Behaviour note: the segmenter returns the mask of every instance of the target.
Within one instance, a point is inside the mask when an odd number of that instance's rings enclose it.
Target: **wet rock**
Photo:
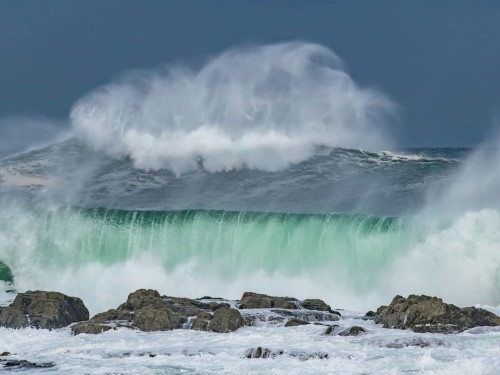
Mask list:
[[[326,335],[334,335],[339,331],[340,327],[337,325],[331,325],[325,330],[323,334]]]
[[[256,347],[258,348],[253,348],[249,349],[245,352],[244,357],[249,359],[258,358],[274,358],[278,356],[285,354],[283,350],[272,350],[268,348]]]
[[[72,330],[75,335],[79,333],[102,333],[102,326],[123,326],[137,329],[148,332],[170,330],[177,328],[181,328],[188,318],[187,314],[195,315],[203,310],[196,307],[195,301],[185,299],[168,300],[160,295],[157,291],[149,289],[140,289],[128,295],[127,301],[117,308],[96,315],[85,324],[78,324],[72,327]],[[189,301],[192,301],[195,305],[190,304]]]
[[[324,300],[316,299],[306,299],[300,303],[301,305],[304,309],[322,311],[333,312],[333,311],[330,306],[323,301]]]
[[[210,321],[208,325],[208,330],[213,332],[224,333],[231,332],[236,330],[244,325],[244,321],[239,311],[235,309],[229,308],[223,308],[215,310],[213,317]]]
[[[220,308],[230,308],[231,306],[227,303],[212,302],[207,304],[206,303],[206,308],[207,308],[212,311],[214,311]]]
[[[357,336],[359,335],[368,332],[363,327],[357,326],[352,326],[340,331],[338,334],[338,336]]]
[[[300,310],[271,310],[272,313],[282,316],[287,317],[294,317],[298,319],[304,320],[308,322],[318,322],[331,321],[335,321],[339,320],[340,316],[336,314],[324,311],[320,311],[306,310],[298,309]]]
[[[270,358],[274,358],[285,355],[294,358],[304,361],[311,359],[329,359],[329,354],[325,352],[316,352],[310,353],[306,352],[298,351],[287,352],[283,350],[276,350],[260,347],[248,349],[244,354],[244,358],[252,359],[259,358],[265,359]]]
[[[376,313],[373,311],[368,311],[364,316],[368,318],[374,318]]]
[[[305,325],[311,324],[307,321],[295,318],[291,318],[285,325],[285,327],[291,327]]]
[[[26,360],[22,360],[12,359],[6,360],[0,359],[0,364],[4,366],[4,368],[12,369],[25,368],[48,368],[53,367],[56,365],[55,364],[51,362],[45,363],[38,363],[30,362]]]
[[[87,322],[82,322],[78,323],[74,326],[70,327],[74,335],[77,335],[85,333],[86,334],[99,334],[109,330],[113,328],[110,325],[85,321]]]
[[[242,309],[270,308],[293,309],[297,308],[296,302],[298,301],[294,298],[288,297],[279,297],[269,296],[264,294],[260,294],[251,292],[245,292],[239,302],[239,308]]]
[[[9,352],[2,352],[0,355],[0,357],[3,357],[11,355],[11,353]]]
[[[203,331],[207,331],[208,329],[208,325],[213,316],[210,312],[204,312],[197,315],[192,324],[191,327],[192,330]]]
[[[379,345],[387,348],[398,349],[408,347],[417,347],[421,348],[430,347],[434,347],[447,346],[442,340],[433,338],[417,337],[413,337],[411,338],[398,338],[391,342],[386,343]]]
[[[382,324],[386,328],[411,329],[416,332],[454,333],[463,331],[467,329],[479,326],[495,326],[500,325],[500,317],[486,310],[472,307],[460,308],[454,305],[445,303],[439,298],[435,297],[411,295],[407,298],[396,296],[388,307],[380,307],[377,311],[373,321]]]
[[[12,328],[32,327],[39,328],[52,329],[65,327],[72,323],[89,319],[89,313],[82,300],[76,297],[70,297],[58,292],[32,291],[18,294],[11,305],[2,309],[0,313],[0,326]]]
[[[311,353],[305,352],[289,352],[291,353],[286,353],[291,357],[293,357],[298,359],[302,361],[304,361],[312,359],[327,359],[331,356],[328,353],[324,352],[315,352]]]

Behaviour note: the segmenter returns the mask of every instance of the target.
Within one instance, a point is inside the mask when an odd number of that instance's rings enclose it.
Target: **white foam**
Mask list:
[[[30,329],[15,330],[0,328],[0,350],[15,353],[14,358],[24,359],[34,362],[54,362],[57,366],[50,371],[57,374],[107,374],[111,373],[172,374],[188,373],[199,374],[357,374],[362,373],[395,374],[417,373],[422,374],[496,374],[500,363],[499,332],[494,330],[486,334],[461,334],[457,335],[417,334],[407,331],[384,329],[371,322],[347,318],[335,323],[343,327],[358,325],[367,329],[369,333],[356,337],[322,336],[326,327],[313,325],[289,328],[272,326],[246,327],[230,334],[220,334],[187,330],[147,333],[121,329],[97,335],[85,335],[71,336],[69,329],[51,331]],[[243,357],[247,350],[259,346],[288,353],[304,354],[325,353],[329,355],[329,359],[313,359],[305,360],[287,355],[279,356],[273,359],[248,359]],[[425,343],[425,348],[414,344]]]
[[[198,71],[177,67],[151,72],[136,72],[91,93],[76,103],[71,114],[71,120],[77,135],[95,148],[117,157],[131,157],[136,167],[147,169],[169,168],[178,173],[197,168],[200,160],[208,171],[217,171],[246,167],[274,171],[312,156],[316,144],[369,149],[387,147],[389,142],[384,130],[387,123],[387,115],[393,111],[393,106],[385,96],[373,90],[360,88],[344,70],[341,61],[332,51],[320,45],[295,42],[229,50],[213,59]]]

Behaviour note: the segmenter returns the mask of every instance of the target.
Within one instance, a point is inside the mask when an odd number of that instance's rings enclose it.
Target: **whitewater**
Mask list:
[[[10,303],[18,290],[53,290],[82,298],[92,315],[120,305],[134,289],[153,288],[166,295],[192,297],[212,296],[236,300],[246,291],[320,299],[344,311],[342,325],[363,325],[370,333],[359,337],[324,337],[318,325],[291,328],[269,325],[241,329],[228,335],[180,330],[169,332],[145,333],[121,329],[98,335],[71,336],[70,330],[0,329],[0,349],[34,361],[57,363],[55,368],[37,371],[61,373],[301,373],[370,373],[495,374],[500,366],[500,331],[495,328],[473,330],[451,336],[382,329],[371,321],[359,320],[363,313],[389,303],[395,295],[428,294],[460,306],[481,305],[498,314],[500,302],[500,143],[495,133],[485,145],[474,148],[397,148],[391,130],[398,108],[381,92],[358,85],[349,75],[341,59],[324,46],[295,42],[233,49],[219,55],[197,69],[175,66],[129,72],[79,99],[68,118],[68,130],[42,145],[33,140],[31,148],[0,158],[0,306]],[[303,361],[291,355],[268,360],[243,358],[246,348],[265,346],[292,352],[330,352],[330,358]]]

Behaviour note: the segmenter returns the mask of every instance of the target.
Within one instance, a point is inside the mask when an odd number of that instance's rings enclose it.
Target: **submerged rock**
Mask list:
[[[341,327],[337,325],[333,325],[331,326],[330,326],[325,330],[323,334],[325,335],[344,336],[357,336],[361,334],[365,333],[368,331],[364,328],[359,326],[354,326],[345,328],[341,328]]]
[[[89,319],[89,313],[87,309],[80,298],[74,297],[70,297],[58,292],[29,291],[25,293],[19,293],[11,304],[7,307],[1,309],[0,314],[0,326],[11,328],[17,328],[30,327],[52,329],[65,327],[72,323]]]
[[[284,354],[284,350],[272,350],[268,348],[256,347],[258,348],[251,348],[246,351],[244,355],[244,357],[249,359],[258,358],[273,358]]]
[[[301,351],[294,351],[288,352],[280,349],[276,350],[260,347],[248,349],[244,354],[244,358],[252,359],[256,359],[260,358],[264,359],[271,358],[275,358],[279,356],[284,356],[284,355],[304,361],[311,359],[327,359],[331,356],[325,352],[314,352],[310,353]]]
[[[357,326],[353,326],[345,329],[341,330],[338,332],[338,336],[357,336],[359,335],[368,332],[363,327]]]
[[[410,295],[407,299],[401,296],[396,296],[389,306],[381,306],[377,311],[374,318],[375,323],[383,324],[384,328],[411,329],[416,332],[454,333],[463,331],[467,329],[479,326],[495,326],[500,325],[500,317],[486,310],[472,307],[460,308],[454,305],[445,303],[439,298],[435,297]]]
[[[38,363],[30,362],[26,360],[22,360],[12,359],[6,360],[0,359],[0,364],[4,366],[4,368],[12,369],[13,370],[19,368],[50,368],[55,366],[55,364],[51,362],[45,363]]]
[[[293,327],[298,326],[311,324],[307,321],[295,318],[291,318],[293,319],[288,320],[286,324],[285,323],[285,327]]]

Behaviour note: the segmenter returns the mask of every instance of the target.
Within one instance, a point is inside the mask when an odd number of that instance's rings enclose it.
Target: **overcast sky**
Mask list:
[[[278,42],[298,39],[323,44],[334,50],[344,61],[349,72],[360,85],[374,87],[384,92],[400,106],[397,136],[400,146],[461,146],[474,145],[486,136],[500,114],[500,1],[291,1],[117,1],[113,0],[83,1],[32,1],[0,0],[0,119],[17,115],[65,119],[74,101],[90,90],[109,81],[126,69],[156,67],[165,63],[199,64],[207,58],[235,45]]]

